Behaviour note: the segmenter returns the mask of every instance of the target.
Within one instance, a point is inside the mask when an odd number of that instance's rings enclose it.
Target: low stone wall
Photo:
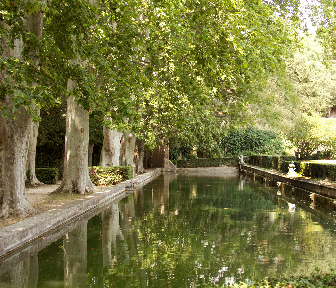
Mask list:
[[[130,180],[125,181],[114,186],[106,187],[95,193],[87,195],[85,198],[76,200],[35,216],[16,223],[0,230],[0,260],[6,255],[12,253],[13,250],[19,249],[26,244],[46,234],[52,230],[56,229],[72,221],[97,208],[99,209],[105,205],[108,202],[122,198],[127,195],[128,191],[132,191],[135,188],[139,188],[158,176],[162,173],[161,169],[156,169],[137,176]],[[0,271],[3,264],[3,261],[0,261]]]
[[[261,177],[270,178],[278,182],[282,182],[301,189],[305,190],[327,197],[331,198],[336,199],[336,186],[329,185],[331,186],[326,185],[316,182],[304,179],[296,178],[290,178],[280,174],[267,170],[261,168],[248,165],[244,164],[245,165],[240,165],[239,169],[241,173],[252,174],[260,175]]]

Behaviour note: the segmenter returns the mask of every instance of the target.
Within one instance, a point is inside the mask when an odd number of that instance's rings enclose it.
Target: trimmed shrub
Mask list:
[[[252,155],[250,156],[249,157],[249,164],[256,166],[261,166],[261,160],[260,155]]]
[[[273,156],[269,155],[252,155],[250,156],[249,157],[249,164],[269,169],[270,168],[271,168],[285,172],[282,170],[286,170],[286,174],[288,171],[288,165],[290,162],[295,160],[295,156],[281,156],[277,155]]]
[[[310,168],[310,177],[315,178],[320,178],[324,179],[329,177],[329,166],[332,166],[327,164],[311,163]]]
[[[131,166],[118,166],[106,167],[94,166],[89,168],[89,172],[90,178],[94,185],[99,186],[105,186],[114,185],[123,181],[133,178],[133,170]]]
[[[311,175],[311,164],[313,163],[305,162],[300,162],[300,171],[298,172],[303,173],[301,174],[307,177],[310,177]]]
[[[288,166],[290,162],[286,161],[281,161],[280,166],[280,171],[284,173],[287,173],[288,171]]]
[[[238,163],[238,158],[236,157],[229,157],[225,158],[201,158],[195,159],[181,160],[177,160],[177,168],[188,168],[207,167],[217,167],[225,165],[237,165]]]
[[[253,155],[249,157],[250,161],[248,162],[252,165],[261,167],[266,168],[272,168],[280,171],[287,174],[289,165],[293,160],[295,167],[295,172],[300,173],[302,176],[314,178],[327,179],[334,181],[336,180],[336,165],[330,164],[318,163],[302,161],[294,161],[294,156],[277,156],[257,155]]]
[[[281,156],[281,159],[284,161],[296,161],[296,156]]]
[[[36,168],[35,171],[36,176],[38,180],[45,184],[56,184],[58,179],[59,173],[58,168]]]
[[[264,168],[272,168],[272,156],[268,155],[262,155],[261,158],[261,166]]]

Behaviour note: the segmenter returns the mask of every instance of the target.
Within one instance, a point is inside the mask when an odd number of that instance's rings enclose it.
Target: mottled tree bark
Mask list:
[[[32,118],[23,107],[21,107],[16,111],[15,118],[5,118],[0,115],[0,189],[0,201],[1,207],[0,216],[5,217],[12,216],[29,216],[34,210],[28,202],[25,192],[25,177],[26,165],[29,141],[31,128]],[[21,59],[22,43],[22,39],[17,39],[13,50],[5,46],[5,52],[4,57],[14,57],[18,59]],[[11,111],[14,105],[12,99],[12,95],[7,95],[2,104]],[[1,44],[6,44],[3,40]],[[4,73],[2,77],[6,77]]]
[[[68,78],[67,90],[70,94],[67,99],[66,131],[65,142],[65,149],[64,166],[62,183],[55,192],[58,193],[73,193],[84,194],[87,192],[92,192],[96,190],[89,176],[88,162],[89,158],[88,156],[89,144],[89,114],[81,104],[77,103],[73,93],[72,93],[77,83]],[[76,60],[83,65],[85,65],[78,56]],[[95,4],[95,0],[86,0],[91,4]]]
[[[143,173],[144,171],[144,158],[145,154],[144,145],[144,141],[140,139],[136,139],[135,149],[134,158],[135,173]]]
[[[108,129],[110,128],[104,126],[103,129],[103,134],[104,138],[103,141],[103,145],[101,153],[100,166],[106,167],[107,166],[119,166],[120,164],[120,155],[121,139],[123,134],[122,132],[115,129]],[[104,118],[107,120],[112,121],[111,118]]]
[[[89,135],[89,113],[79,104],[75,101],[74,96],[70,95],[67,100],[66,132],[65,141],[65,153],[64,164],[63,179],[61,185],[55,192],[62,193],[62,192],[83,194],[86,192],[91,192],[95,190],[95,188],[89,176],[88,161]],[[68,80],[68,91],[72,90],[75,84],[72,80]]]
[[[132,133],[128,131],[123,134],[121,141],[120,161],[120,165],[123,166],[132,166],[133,168],[133,173],[134,171],[134,152],[135,148],[136,136]]]
[[[43,184],[37,179],[36,174],[35,168],[36,158],[36,152],[37,138],[38,134],[39,122],[37,122],[33,121],[32,124],[29,142],[26,170],[30,172],[26,173],[29,175],[29,179],[27,179],[31,185],[36,186],[34,185]],[[37,114],[39,115],[40,113],[39,109],[35,109],[37,110]]]
[[[34,210],[27,200],[25,192],[25,186],[27,159],[31,130],[33,123],[33,119],[23,107],[20,107],[16,110],[14,118],[5,118],[0,115],[0,205],[1,207],[0,216],[6,217],[13,215],[25,217],[32,214]],[[33,15],[28,15],[24,22],[25,28],[34,33],[40,38],[42,34],[43,16],[43,12],[39,11]],[[22,39],[16,39],[14,42],[14,49],[10,48],[6,40],[2,36],[1,43],[4,51],[2,57],[6,58],[13,57],[20,60],[22,51],[23,43]],[[14,104],[12,99],[13,95],[7,95],[2,104],[12,112]],[[4,80],[7,77],[5,71],[1,71],[1,76]],[[7,25],[0,23],[6,29],[10,29]]]
[[[89,167],[93,166],[93,154],[94,144],[90,144],[92,145],[89,145],[88,158],[88,165]]]
[[[39,122],[35,121],[32,124],[31,132],[30,136],[28,153],[26,170],[29,171],[29,175],[30,179],[27,179],[31,185],[43,184],[37,179],[35,171],[36,153],[37,138],[38,134]],[[44,13],[41,11],[33,15],[27,14],[26,26],[28,31],[34,32],[38,39],[42,38],[43,17]],[[37,116],[41,115],[40,114],[40,109],[35,108]],[[35,63],[36,66],[39,66],[39,62],[36,58]]]
[[[7,217],[11,215],[16,216],[27,216],[32,214],[34,210],[27,200],[25,191],[26,165],[32,118],[24,108],[19,108],[20,116],[19,113],[15,119],[6,119],[0,116],[0,176],[1,178],[0,183],[1,207],[0,216]]]

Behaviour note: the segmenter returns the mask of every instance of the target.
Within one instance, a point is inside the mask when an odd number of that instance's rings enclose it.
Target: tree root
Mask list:
[[[11,205],[7,203],[3,203],[1,207],[0,214],[0,218],[5,218],[3,219],[10,218],[25,218],[34,216],[38,214],[38,210],[37,212],[30,204],[26,199],[25,201],[24,201],[20,203],[21,205],[19,206],[11,207]]]

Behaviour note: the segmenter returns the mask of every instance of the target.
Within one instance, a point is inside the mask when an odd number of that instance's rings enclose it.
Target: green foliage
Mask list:
[[[225,165],[235,165],[239,162],[238,161],[236,157],[228,157],[224,158],[205,158],[193,159],[181,160],[177,160],[177,167],[180,168],[186,168],[207,167],[219,167]]]
[[[322,273],[319,269],[315,269],[318,270],[310,275],[291,276],[275,278],[267,278],[254,281],[253,280],[253,284],[239,283],[232,285],[232,287],[237,288],[279,288],[283,287],[308,288],[321,288],[336,287],[336,275],[333,270],[328,273]],[[218,287],[216,286],[206,286],[209,287]]]
[[[334,164],[319,163],[309,162],[302,162],[304,161],[297,163],[298,168],[298,172],[301,172],[302,175],[308,177],[322,179],[328,179],[332,181],[336,181],[336,165]]]
[[[287,174],[289,169],[288,168],[290,163],[294,162],[295,168],[295,172],[302,176],[310,178],[327,179],[334,181],[336,180],[336,164],[319,163],[312,161],[308,162],[302,161],[296,161],[294,156],[283,156],[261,155],[250,155],[248,161],[248,163],[251,165],[257,166],[269,169],[271,168],[282,172]]]
[[[94,166],[89,168],[89,172],[90,178],[94,185],[99,186],[105,186],[114,185],[121,182],[132,178],[133,176],[133,171],[131,166],[118,166],[106,167]]]
[[[58,168],[36,168],[35,173],[38,180],[45,184],[56,184],[58,179],[59,174],[58,172]]]
[[[59,171],[60,175],[58,176],[62,177],[63,171],[64,152],[65,138],[65,117],[66,109],[64,101],[61,105],[51,108],[46,108],[41,110],[41,121],[39,125],[39,130],[36,151],[36,167],[43,168],[50,168],[57,167]]]
[[[252,165],[259,166],[265,168],[270,168],[278,170],[287,169],[287,171],[282,171],[287,173],[288,171],[288,165],[291,161],[295,161],[297,157],[293,156],[289,156],[269,155],[250,155],[248,159],[248,163]]]
[[[280,133],[287,140],[288,151],[286,152],[291,154],[295,150],[298,156],[303,159],[307,159],[311,158],[316,159],[329,157],[333,156],[333,144],[327,138],[332,137],[334,128],[329,129],[320,117],[328,115],[331,107],[333,107],[336,99],[335,88],[335,60],[328,61],[328,66],[326,66],[323,58],[323,49],[313,36],[302,38],[302,47],[295,53],[293,58],[287,60],[287,66],[284,73],[277,73],[270,75],[267,84],[261,91],[253,91],[253,95],[258,99],[251,107],[249,117],[254,117],[255,121],[259,127],[270,128]],[[312,134],[320,134],[316,137]],[[323,144],[329,141],[329,144]]]
[[[316,35],[322,44],[325,50],[325,54],[327,59],[335,59],[336,51],[335,33],[336,21],[335,13],[336,9],[334,1],[328,1],[321,0],[317,1],[310,2],[310,15],[317,27]]]
[[[264,1],[217,1],[215,6],[207,0],[195,1],[145,1],[141,0],[117,1],[102,1],[96,6],[87,1],[71,0],[52,0],[42,4],[39,0],[19,1],[0,3],[1,18],[9,29],[0,28],[9,46],[13,47],[15,39],[23,38],[23,49],[21,61],[12,57],[0,57],[0,69],[6,77],[0,77],[0,91],[2,100],[13,94],[13,109],[4,105],[1,109],[2,114],[10,115],[17,107],[23,106],[33,112],[33,104],[43,108],[60,102],[60,95],[74,94],[77,101],[88,111],[99,111],[112,118],[115,129],[131,129],[148,142],[150,147],[164,138],[207,151],[214,151],[221,136],[220,126],[223,122],[227,126],[248,108],[251,101],[251,89],[262,86],[270,73],[284,67],[284,61],[297,47],[297,35],[289,20],[284,21],[276,7]],[[22,17],[28,12],[32,14],[44,11],[42,39],[25,29]],[[76,87],[70,92],[66,90],[68,79],[74,80]]]
[[[93,144],[97,146],[102,146],[103,144],[103,126],[104,122],[103,117],[101,113],[91,113],[89,118],[90,124],[89,122],[90,127],[89,136],[90,144]]]
[[[188,146],[196,146],[203,151],[212,151],[221,135],[219,129],[221,123],[228,127],[235,118],[245,118],[237,116],[247,109],[251,101],[250,92],[253,87],[262,86],[269,72],[279,69],[285,57],[291,54],[296,43],[296,33],[279,17],[275,17],[273,8],[264,2],[238,1],[217,1],[215,6],[208,1],[186,1],[182,3],[178,1],[152,2],[147,8],[144,18],[149,19],[146,43],[147,53],[145,65],[147,90],[136,98],[139,104],[139,119],[135,126],[145,139],[167,138]]]
[[[293,61],[288,61],[287,70],[288,75],[299,98],[298,105],[299,111],[310,115],[316,113],[320,115],[327,115],[331,107],[333,107],[336,99],[335,86],[335,76],[336,62],[331,60],[327,66],[323,58],[323,49],[320,44],[312,37],[306,37],[303,45],[303,49],[295,54]]]
[[[284,154],[284,148],[283,143],[274,132],[262,130],[252,127],[244,129],[238,129],[230,131],[222,140],[222,147],[225,152],[230,155],[241,155],[248,156],[254,154]]]
[[[334,132],[336,128],[336,122],[334,119],[330,119],[322,118],[315,114],[311,115],[303,114],[300,119],[289,132],[288,137],[295,147],[296,153],[299,159],[309,159],[313,157],[317,158],[325,156],[333,156],[335,152],[336,144],[336,135]]]

